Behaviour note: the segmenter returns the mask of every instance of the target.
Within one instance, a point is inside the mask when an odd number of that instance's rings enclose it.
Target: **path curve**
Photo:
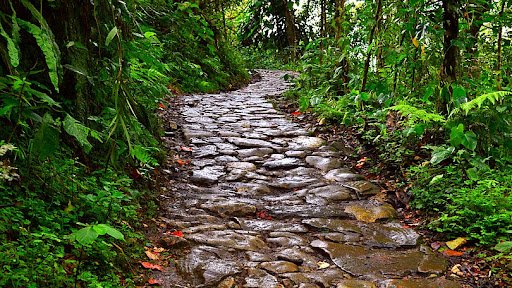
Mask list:
[[[163,287],[302,287],[461,287],[456,283],[443,278],[449,263],[421,243],[420,236],[412,229],[403,227],[395,218],[397,214],[393,207],[376,199],[380,188],[344,167],[339,152],[322,139],[310,136],[308,132],[274,109],[265,97],[282,93],[291,85],[282,79],[286,72],[261,70],[262,80],[239,90],[225,93],[185,96],[181,113],[184,120],[184,134],[192,150],[192,172],[189,178],[173,184],[172,201],[165,209],[166,228],[170,231],[183,231],[184,237],[168,235],[165,241],[167,248],[180,252],[173,269],[156,276],[165,279]]]

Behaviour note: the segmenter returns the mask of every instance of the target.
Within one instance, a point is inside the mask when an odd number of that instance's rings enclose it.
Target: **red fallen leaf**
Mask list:
[[[272,216],[268,215],[269,214],[265,211],[258,211],[256,214],[257,217],[261,219],[270,220],[272,220]]]
[[[176,162],[181,166],[186,165],[190,163],[190,161],[188,160],[177,159]]]
[[[173,231],[171,234],[178,237],[184,237],[184,235],[182,231],[176,230],[177,231]]]
[[[163,284],[163,281],[158,279],[150,278],[148,280],[148,284],[153,285],[161,286],[159,285]]]
[[[190,147],[188,147],[180,146],[180,150],[190,152],[192,152],[192,148]]]
[[[162,266],[155,264],[154,264],[147,262],[139,262],[144,268],[149,269],[161,271],[163,271],[163,270]]]
[[[363,165],[364,167],[366,160],[367,162],[367,157],[362,157],[364,158],[361,158],[355,166],[355,168],[359,169],[363,168]]]
[[[292,117],[293,116],[297,116],[301,115],[301,112],[299,111],[293,111],[295,112],[291,112]]]
[[[457,251],[456,251],[449,249],[447,249],[442,252],[445,256],[454,257],[459,257],[463,255],[465,253]]]
[[[167,107],[162,103],[160,103],[158,104],[159,108],[165,109]]]

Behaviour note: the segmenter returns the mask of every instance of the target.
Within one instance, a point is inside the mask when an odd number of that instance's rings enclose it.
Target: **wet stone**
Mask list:
[[[240,224],[244,230],[259,231],[271,231],[303,233],[307,232],[308,230],[304,225],[297,223],[285,223],[276,221],[268,220],[245,220]]]
[[[397,213],[395,209],[389,204],[385,203],[376,203],[372,204],[368,203],[365,205],[350,205],[345,208],[345,212],[353,215],[357,220],[370,223],[374,222],[381,219],[392,219],[397,217]]]
[[[224,278],[241,272],[239,265],[233,260],[233,256],[222,250],[210,247],[199,246],[193,248],[181,264],[179,268],[186,274],[197,276],[192,279],[195,285],[195,286],[204,285],[214,285],[220,282]],[[223,256],[221,260],[219,255]]]
[[[424,253],[416,250],[408,250],[402,251],[378,249],[371,249],[359,246],[349,245],[319,240],[314,240],[311,244],[312,247],[318,248],[323,250],[330,255],[332,261],[343,270],[355,276],[368,276],[372,275],[378,278],[382,278],[387,275],[402,276],[418,272],[418,268],[426,256]]]
[[[338,185],[328,185],[326,186],[320,187],[309,190],[309,193],[315,195],[315,196],[323,198],[329,201],[343,201],[352,199],[351,191],[345,187]]]
[[[309,150],[318,148],[323,145],[324,141],[323,139],[316,137],[299,136],[299,137],[294,138],[289,141],[288,148],[290,150]]]
[[[386,288],[394,288],[398,287],[405,288],[423,288],[427,287],[446,288],[460,288],[462,287],[459,283],[441,278],[437,278],[433,279],[406,279],[408,280],[396,279],[386,280],[381,283],[381,287]]]
[[[208,166],[200,170],[196,170],[192,172],[192,177],[191,175],[190,180],[194,183],[201,185],[209,185],[214,184],[218,181],[221,176],[226,175],[223,171],[223,167],[221,166]]]
[[[360,180],[364,179],[364,177],[360,175],[350,172],[350,170],[342,168],[338,168],[340,169],[335,169],[330,171],[326,174],[325,174],[324,178],[331,181],[342,182],[344,182],[356,180]]]
[[[229,200],[225,202],[214,203],[202,204],[200,207],[207,210],[215,212],[220,215],[233,216],[243,216],[254,215],[256,212],[256,206],[245,203],[238,202],[237,200]]]
[[[289,150],[285,152],[285,155],[289,157],[303,158],[304,157],[307,155],[306,151],[301,151]]]
[[[255,164],[248,162],[232,162],[227,164],[227,169],[230,170],[234,169],[246,171],[255,171],[257,168]]]
[[[275,261],[271,262],[264,262],[259,265],[263,269],[276,274],[288,273],[293,272],[297,272],[299,267],[295,264],[291,262],[285,261]]]
[[[337,268],[328,268],[321,270],[316,271],[301,273],[286,273],[279,276],[285,277],[293,281],[297,285],[304,283],[315,284],[321,284],[321,287],[332,287],[342,280],[349,276],[341,270]]]
[[[215,156],[219,154],[217,150],[217,146],[213,145],[204,145],[206,146],[201,146],[193,150],[194,152],[194,156],[198,158],[211,156]]]
[[[244,158],[251,157],[255,156],[262,157],[269,155],[272,153],[273,153],[273,149],[269,148],[252,148],[250,149],[242,149],[237,151],[239,157]]]
[[[311,255],[307,253],[305,253],[302,249],[294,248],[288,248],[286,249],[281,251],[276,255],[278,259],[284,260],[287,261],[292,262],[298,265],[306,265],[312,267],[316,267],[316,265],[317,259]]]
[[[225,230],[223,231],[207,231],[203,233],[199,233],[190,235],[185,235],[186,239],[188,240],[207,245],[220,247],[231,248],[239,250],[253,251],[257,251],[268,248],[264,241],[260,238],[255,236],[244,234],[239,233],[231,230]]]
[[[271,148],[275,146],[275,145],[269,142],[262,140],[257,139],[245,138],[230,137],[230,138],[226,139],[231,143],[237,146],[242,147],[252,147]]]
[[[279,284],[277,278],[264,270],[260,269],[249,269],[248,271],[248,275],[245,279],[245,285],[242,286],[244,287],[259,288],[265,287],[266,288],[278,288]]]
[[[285,158],[281,159],[275,160],[265,162],[262,166],[269,169],[278,169],[293,168],[299,166],[300,166],[301,162],[300,159],[296,158]]]
[[[326,158],[318,156],[307,156],[305,159],[306,163],[322,171],[328,171],[338,167],[341,166],[341,162],[337,159],[333,158]]]
[[[375,195],[380,192],[380,188],[374,184],[368,181],[348,181],[350,182],[346,182],[343,184],[352,189],[354,189],[358,194],[359,195],[366,196],[370,196]]]
[[[378,288],[378,286],[374,283],[369,281],[357,280],[350,279],[346,280],[343,280],[339,282],[336,286],[336,288]]]
[[[219,163],[226,163],[239,161],[239,159],[233,156],[225,155],[221,156],[219,156],[215,158],[215,161]]]
[[[249,251],[247,251],[246,254],[249,260],[249,261],[256,262],[268,262],[272,261],[272,259],[269,255],[257,252]]]
[[[266,242],[276,244],[282,247],[291,247],[308,245],[309,243],[303,238],[296,234],[287,232],[270,232],[269,237]]]

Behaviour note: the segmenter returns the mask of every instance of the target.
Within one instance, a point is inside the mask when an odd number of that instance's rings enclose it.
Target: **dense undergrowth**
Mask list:
[[[150,217],[155,213],[153,172],[165,155],[158,143],[161,127],[155,111],[165,105],[163,98],[171,92],[207,92],[239,86],[249,80],[239,57],[225,42],[215,24],[216,16],[194,2],[154,1],[47,1],[11,0],[0,4],[0,154],[0,287],[111,287],[136,285],[130,272],[135,271],[133,258],[141,253],[143,237],[137,231],[143,218]]]

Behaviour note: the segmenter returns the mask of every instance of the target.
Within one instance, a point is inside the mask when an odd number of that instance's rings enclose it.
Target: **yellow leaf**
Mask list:
[[[463,237],[460,237],[456,239],[451,241],[446,242],[446,245],[452,250],[454,250],[460,247],[466,243],[467,241],[467,239]]]
[[[419,47],[419,42],[416,38],[415,36],[412,40],[413,45],[417,48]]]
[[[425,45],[422,45],[421,48],[421,55],[422,57],[426,56],[425,49]]]
[[[153,260],[157,260],[159,259],[159,255],[152,252],[148,250],[146,250],[145,253],[149,259]]]
[[[321,261],[317,263],[318,267],[318,269],[325,269],[331,266],[330,265],[330,264],[326,262]]]

